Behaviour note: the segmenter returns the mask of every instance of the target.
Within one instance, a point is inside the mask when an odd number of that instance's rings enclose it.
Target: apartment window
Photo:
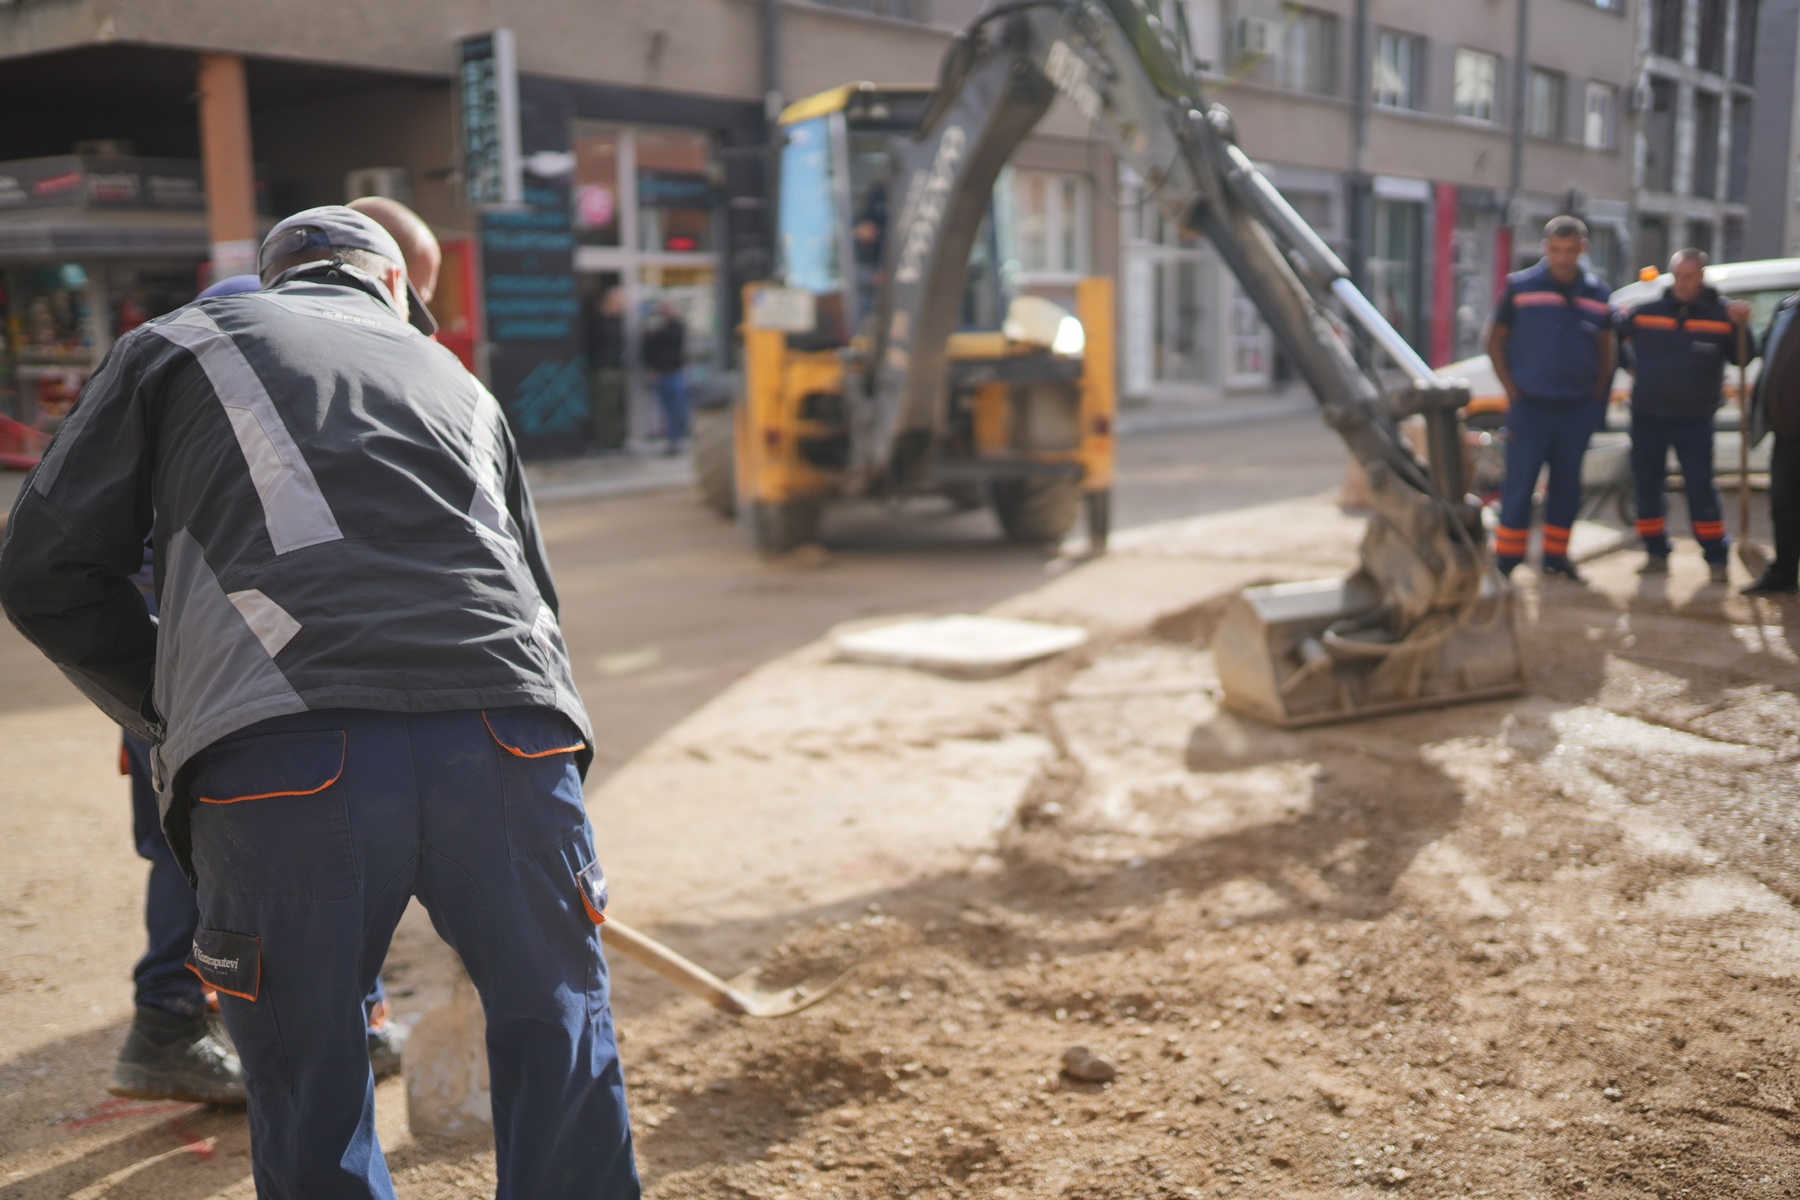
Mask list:
[[[1565,135],[1564,114],[1565,110],[1566,78],[1562,73],[1533,67],[1529,72],[1527,99],[1527,133],[1534,137],[1561,140]]]
[[[1019,169],[1012,172],[1015,250],[1020,268],[1027,276],[1074,277],[1087,274],[1089,258],[1088,238],[1090,209],[1088,181],[1080,175]]]
[[[1724,58],[1726,23],[1726,0],[1700,0],[1699,11],[1698,50],[1697,63],[1705,71],[1722,74],[1725,68]]]
[[[1499,61],[1496,56],[1478,51],[1458,49],[1455,56],[1454,69],[1454,102],[1456,116],[1486,122],[1493,122],[1496,118],[1496,102]]]
[[[1739,0],[1737,25],[1736,58],[1734,76],[1737,82],[1749,85],[1755,82],[1756,35],[1759,13],[1759,0]]]
[[[1296,90],[1321,95],[1334,95],[1337,91],[1336,75],[1338,36],[1338,19],[1335,15],[1297,7],[1289,7],[1283,29],[1280,80],[1283,86]]]
[[[1721,97],[1716,92],[1696,91],[1694,97],[1694,111],[1695,129],[1691,195],[1703,198],[1716,198],[1718,194],[1719,140],[1721,132]]]
[[[1424,55],[1424,40],[1416,36],[1384,30],[1379,33],[1373,76],[1373,99],[1376,104],[1386,107],[1417,110],[1423,107],[1424,89],[1423,69]]]
[[[1617,134],[1619,99],[1618,90],[1610,85],[1590,81],[1586,86],[1583,144],[1590,149],[1612,150],[1617,148]]]
[[[1652,5],[1652,30],[1651,47],[1654,54],[1677,60],[1681,57],[1682,39],[1683,0],[1648,0]]]
[[[1731,146],[1727,185],[1727,200],[1740,203],[1747,200],[1748,173],[1752,151],[1752,104],[1741,97],[1731,105],[1730,115],[1731,127]]]

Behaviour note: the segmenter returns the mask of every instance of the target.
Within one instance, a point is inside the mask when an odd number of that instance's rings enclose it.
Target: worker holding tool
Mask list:
[[[1713,479],[1714,415],[1722,403],[1725,365],[1745,365],[1755,353],[1747,328],[1751,312],[1749,303],[1726,300],[1704,282],[1708,256],[1696,247],[1679,250],[1670,261],[1671,283],[1659,297],[1617,315],[1622,355],[1635,376],[1631,397],[1631,444],[1637,508],[1636,529],[1647,552],[1642,574],[1666,574],[1671,550],[1666,517],[1667,458],[1672,448],[1681,468],[1690,520],[1714,583],[1727,583],[1730,548],[1720,494]]]
[[[0,606],[106,713],[148,741],[168,842],[200,896],[189,968],[217,991],[247,1082],[256,1186],[263,1197],[371,1200],[395,1195],[374,1131],[374,1092],[361,1005],[408,899],[416,894],[468,969],[484,1002],[501,1196],[634,1198],[640,1195],[598,929],[607,895],[579,785],[593,752],[556,616],[557,598],[513,439],[497,403],[430,334],[432,319],[408,283],[399,246],[377,223],[332,205],[295,214],[272,228],[258,256],[264,291],[200,302],[146,323],[117,341],[21,494],[0,553]],[[131,584],[148,533],[155,540],[158,629]]]
[[[1800,593],[1800,338],[1794,335],[1795,318],[1800,314],[1800,292],[1781,302],[1763,340],[1763,366],[1754,391],[1745,435],[1754,446],[1765,436],[1773,435],[1770,463],[1769,499],[1774,537],[1774,556],[1756,580],[1742,590],[1746,596],[1789,596]]]
[[[1497,568],[1507,576],[1526,556],[1536,486],[1541,470],[1549,468],[1543,519],[1543,574],[1583,582],[1568,554],[1571,531],[1581,501],[1581,464],[1591,435],[1602,424],[1617,356],[1607,284],[1580,264],[1588,245],[1586,224],[1574,216],[1558,216],[1545,226],[1544,257],[1537,265],[1509,276],[1493,316],[1488,342],[1489,357],[1508,398],[1506,462],[1495,554]]]

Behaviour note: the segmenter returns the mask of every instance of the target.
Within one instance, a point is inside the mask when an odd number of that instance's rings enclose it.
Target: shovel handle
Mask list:
[[[1739,383],[1739,487],[1739,541],[1747,541],[1749,534],[1749,414],[1750,398],[1747,383],[1747,334],[1745,325],[1739,324],[1737,328]]]
[[[743,1015],[747,1010],[739,994],[724,981],[660,942],[609,916],[601,928],[604,944],[648,968],[683,990],[704,1000],[725,1012]]]

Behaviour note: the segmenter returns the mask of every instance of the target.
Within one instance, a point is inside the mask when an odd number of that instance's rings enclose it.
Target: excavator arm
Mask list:
[[[1491,569],[1476,508],[1464,496],[1459,410],[1467,401],[1467,385],[1438,377],[1352,284],[1347,267],[1289,205],[1237,144],[1228,111],[1205,103],[1180,4],[1145,0],[1014,0],[990,7],[957,37],[944,60],[935,100],[901,150],[898,215],[886,251],[886,286],[878,301],[851,411],[865,455],[892,456],[910,432],[933,428],[946,401],[947,345],[957,319],[962,276],[999,172],[1060,94],[1109,141],[1171,219],[1209,242],[1242,285],[1334,428],[1369,474],[1374,505],[1359,572],[1349,580],[1250,590],[1227,617],[1214,644],[1229,704],[1288,726],[1514,692],[1525,686],[1506,582]],[[1408,376],[1404,387],[1387,389],[1361,364],[1336,307],[1363,333],[1372,360],[1385,353]],[[1400,424],[1414,414],[1423,418],[1427,456],[1416,455]]]

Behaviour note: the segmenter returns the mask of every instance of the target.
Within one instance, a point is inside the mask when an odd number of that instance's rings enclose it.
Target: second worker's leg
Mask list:
[[[1569,557],[1572,526],[1579,511],[1582,494],[1582,462],[1590,437],[1604,413],[1603,405],[1584,403],[1557,405],[1552,419],[1553,429],[1548,448],[1548,475],[1543,520],[1544,573],[1580,582],[1580,576]]]
[[[1507,576],[1526,557],[1537,480],[1546,460],[1550,428],[1546,416],[1546,406],[1522,395],[1509,407],[1506,431],[1505,473],[1495,546],[1496,566]]]
[[[1714,431],[1712,418],[1692,418],[1674,422],[1671,439],[1684,479],[1684,489],[1694,536],[1700,544],[1715,583],[1727,582],[1730,547],[1721,498],[1714,476]]]
[[[1631,457],[1636,507],[1636,531],[1642,540],[1647,559],[1643,573],[1665,573],[1671,548],[1668,537],[1666,513],[1666,465],[1669,447],[1667,423],[1655,417],[1633,412],[1630,425]]]

